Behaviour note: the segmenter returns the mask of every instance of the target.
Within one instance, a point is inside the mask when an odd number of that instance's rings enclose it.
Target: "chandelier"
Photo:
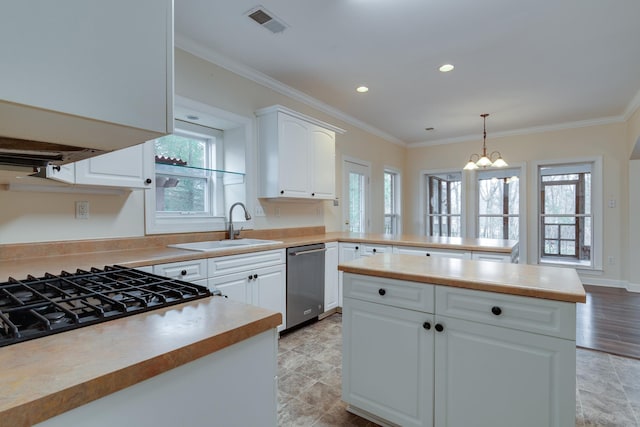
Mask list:
[[[505,167],[509,165],[503,159],[499,151],[492,151],[491,154],[487,155],[486,142],[486,117],[490,115],[486,113],[481,115],[484,121],[483,143],[482,156],[475,153],[471,155],[469,160],[463,170],[474,170],[479,168],[496,167]]]

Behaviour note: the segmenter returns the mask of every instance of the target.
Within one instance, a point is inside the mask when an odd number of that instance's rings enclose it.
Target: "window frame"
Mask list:
[[[475,174],[473,178],[475,191],[474,202],[474,236],[480,239],[480,218],[485,217],[489,218],[502,217],[504,223],[504,219],[513,218],[518,218],[518,236],[517,240],[520,241],[522,236],[522,228],[524,225],[521,218],[523,214],[523,206],[522,201],[523,197],[522,172],[522,167],[509,167],[502,169],[490,169],[474,171]],[[492,175],[499,179],[504,179],[516,176],[518,177],[517,186],[518,184],[518,214],[509,214],[504,212],[504,208],[502,214],[480,214],[480,190],[479,186],[482,175]],[[504,200],[504,191],[503,198]]]
[[[603,228],[603,161],[601,156],[593,157],[561,159],[534,162],[533,173],[536,177],[533,181],[532,196],[535,201],[536,220],[532,222],[533,234],[535,242],[536,263],[543,265],[563,266],[586,270],[603,270],[602,258],[604,241]],[[564,261],[560,258],[551,260],[542,256],[543,235],[541,228],[542,201],[541,194],[541,167],[548,167],[560,169],[573,167],[590,163],[591,167],[591,203],[592,239],[590,263]]]
[[[400,235],[402,232],[401,209],[401,175],[400,170],[390,167],[385,167],[383,174],[383,192],[385,191],[384,186],[386,175],[390,175],[391,177],[392,194],[391,207],[392,209],[390,213],[386,213],[386,203],[383,199],[383,230],[385,234]],[[391,233],[386,233],[385,226],[387,217],[389,217],[391,222]]]
[[[420,189],[422,197],[422,202],[420,205],[420,210],[422,225],[422,231],[425,236],[439,237],[459,237],[457,236],[432,236],[429,217],[430,216],[429,211],[430,191],[428,183],[428,177],[432,176],[448,174],[460,175],[460,183],[461,187],[460,192],[460,214],[448,214],[449,219],[453,216],[459,216],[460,222],[460,237],[464,237],[466,232],[466,205],[465,201],[466,187],[466,183],[465,174],[460,170],[453,170],[447,169],[445,170],[423,170],[420,174]],[[450,226],[448,230],[452,230]]]

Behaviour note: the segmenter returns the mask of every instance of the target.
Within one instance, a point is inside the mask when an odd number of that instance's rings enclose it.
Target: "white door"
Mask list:
[[[575,426],[575,342],[558,338],[451,318],[446,316],[437,316],[434,329],[442,329],[435,333],[435,427],[457,427],[480,426],[504,427]]]
[[[433,426],[433,380],[434,342],[433,315],[349,298],[345,298],[343,313],[343,387],[342,399],[346,402],[396,424],[408,427],[420,427]],[[471,424],[478,426],[486,424]]]
[[[250,286],[252,275],[249,278],[250,272],[239,272],[241,273],[230,274],[209,279],[209,289],[217,289],[221,291],[222,295],[227,297],[233,300],[245,303],[251,303]]]
[[[363,233],[368,232],[370,228],[369,210],[370,190],[369,192],[370,174],[370,166],[364,162],[360,163],[352,160],[344,160],[343,167],[343,205],[344,231]]]
[[[283,322],[277,329],[281,331],[286,323],[286,264],[281,264],[274,266],[255,270],[253,274],[253,295],[251,303],[255,305],[281,313]]]

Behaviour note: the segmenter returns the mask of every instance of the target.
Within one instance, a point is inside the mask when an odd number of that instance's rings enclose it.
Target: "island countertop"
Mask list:
[[[37,423],[99,398],[120,390],[276,327],[282,322],[282,314],[218,297],[211,297],[172,306],[10,345],[0,349],[0,364],[2,372],[0,383],[0,426],[23,427]]]
[[[339,264],[338,269],[343,272],[388,278],[494,292],[569,302],[586,302],[586,294],[581,281],[575,269],[567,268],[520,264],[496,263],[489,261],[474,261],[441,257],[418,257],[413,255],[379,254],[374,256],[361,258]]]

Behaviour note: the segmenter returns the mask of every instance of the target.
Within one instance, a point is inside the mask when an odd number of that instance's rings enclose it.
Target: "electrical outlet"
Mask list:
[[[75,218],[78,219],[89,219],[89,202],[87,201],[76,201],[75,204]]]
[[[260,205],[259,204],[255,206],[255,216],[258,217],[263,217],[265,216],[265,212],[264,208]]]

